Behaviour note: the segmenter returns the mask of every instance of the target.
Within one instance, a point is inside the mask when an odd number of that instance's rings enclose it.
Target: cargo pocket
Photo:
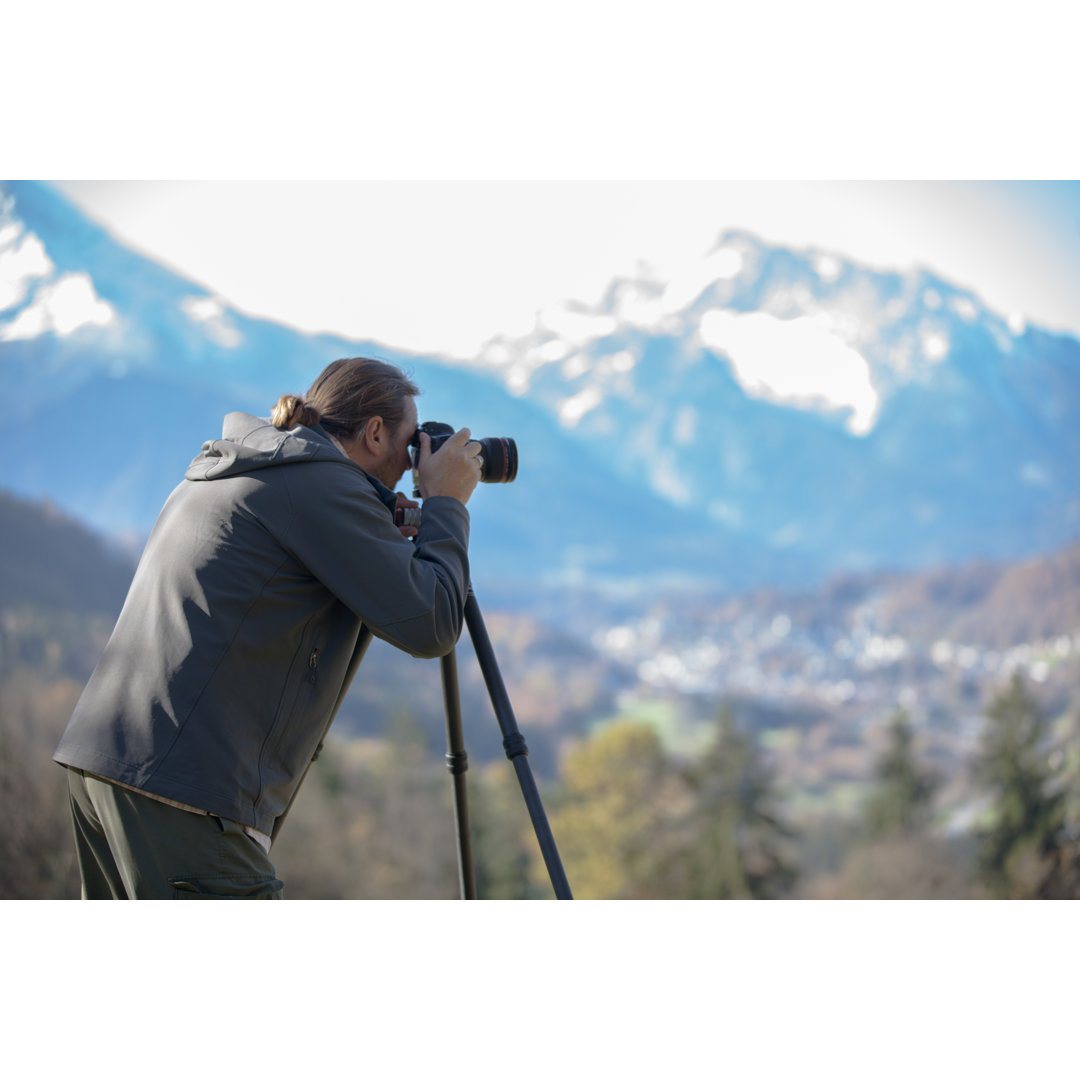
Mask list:
[[[274,866],[258,843],[248,836],[238,823],[211,815],[208,819],[217,835],[198,866],[174,867],[177,872],[167,877],[174,899],[283,899],[284,882],[277,877]]]
[[[177,877],[167,879],[173,890],[173,899],[201,899],[205,900],[222,899],[232,900],[283,899],[284,883],[279,878],[262,875],[219,875],[221,876]]]

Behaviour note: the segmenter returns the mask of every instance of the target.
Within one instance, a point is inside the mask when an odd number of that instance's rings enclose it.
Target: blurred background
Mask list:
[[[229,410],[265,415],[282,392],[303,392],[328,361],[371,354],[402,365],[421,386],[420,416],[517,440],[521,469],[514,485],[483,485],[472,499],[472,578],[574,893],[581,898],[1075,898],[1080,896],[1080,279],[1080,181],[278,181],[2,181],[0,185],[0,360],[8,393],[0,439],[0,783],[0,898],[68,898],[78,893],[62,773],[49,757],[117,615],[138,554],[163,500]],[[439,669],[375,643],[273,854],[291,898],[450,898],[458,889]],[[552,892],[467,637],[459,650],[477,874],[484,898],[549,897]]]
[[[721,1060],[780,1077],[826,1061],[830,1075],[1059,1072],[1071,1013],[1069,908],[1005,903],[799,903],[806,898],[1076,896],[1077,808],[1077,239],[1074,43],[1055,0],[997,7],[952,1],[641,5],[608,0],[394,5],[190,0],[181,10],[117,0],[88,5],[59,0],[4,11],[0,101],[0,185],[0,440],[0,897],[65,898],[78,894],[61,772],[50,753],[114,620],[148,527],[187,462],[233,408],[265,413],[284,389],[303,390],[330,358],[367,352],[402,363],[423,385],[420,414],[518,440],[520,479],[473,495],[473,579],[576,897],[790,897],[791,903],[557,905],[402,903],[320,906],[315,934],[305,904],[184,914],[72,904],[2,905],[13,929],[5,959],[22,1008],[15,1057],[28,1062],[54,1047],[60,978],[93,972],[97,993],[63,1015],[69,1044],[94,1047],[121,1015],[154,1055],[177,1028],[116,960],[116,942],[151,941],[159,969],[229,978],[253,965],[253,923],[274,936],[275,998],[295,1023],[274,1025],[274,1061],[309,1072],[386,1059],[388,1075],[432,1075],[456,1052],[474,1075],[548,1074],[552,1055],[629,1076],[697,1075]],[[457,882],[438,666],[372,651],[274,852],[290,897],[456,897]],[[552,896],[467,640],[459,647],[478,880],[483,897]],[[494,988],[530,1025],[469,1023]],[[248,1067],[248,1042],[232,1039],[237,1067]],[[213,1024],[214,1060],[230,1052]]]

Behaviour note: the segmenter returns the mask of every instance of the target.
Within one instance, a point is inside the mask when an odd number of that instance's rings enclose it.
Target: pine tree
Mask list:
[[[941,782],[938,774],[918,763],[914,754],[914,735],[908,715],[899,709],[890,720],[887,747],[875,765],[876,786],[866,808],[866,831],[871,839],[890,835],[918,833],[928,826],[932,810],[932,802]]]
[[[531,862],[538,850],[538,843],[514,768],[504,759],[479,768],[470,767],[468,792],[472,846],[478,894],[481,899],[545,899],[551,896],[550,879],[530,879]]]
[[[720,708],[712,741],[702,756],[691,764],[684,774],[694,800],[683,847],[676,857],[682,862],[685,878],[684,895],[690,898],[729,899],[770,899],[788,895],[798,875],[790,850],[793,834],[778,812],[774,781],[754,741],[738,729],[730,705]]]
[[[897,709],[889,723],[886,746],[874,765],[876,782],[866,806],[856,842],[845,857],[836,886],[840,897],[850,899],[933,899],[970,897],[969,870],[946,839],[933,835],[931,825],[934,797],[942,783],[939,775],[918,761],[914,751],[914,733],[907,713]]]
[[[992,701],[987,711],[988,725],[975,770],[976,780],[991,797],[991,823],[979,833],[979,876],[992,895],[1004,898],[1058,899],[1080,897],[1080,874],[1075,841],[1068,836],[1065,826],[1066,797],[1050,767],[1045,722],[1038,702],[1018,673]]]

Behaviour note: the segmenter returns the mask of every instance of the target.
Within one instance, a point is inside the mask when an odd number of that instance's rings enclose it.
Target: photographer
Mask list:
[[[460,635],[469,582],[467,502],[481,475],[480,448],[462,428],[433,453],[427,433],[419,433],[418,483],[424,503],[420,526],[396,526],[394,509],[418,505],[393,491],[410,464],[409,443],[417,431],[416,386],[395,367],[375,360],[347,359],[329,364],[302,399],[285,394],[274,408],[270,422],[237,412],[225,417],[222,439],[207,442],[165,504],[147,543],[114,631],[53,757],[67,769],[84,898],[281,898],[283,886],[268,855],[276,821],[285,813],[336,712],[367,638],[361,627],[417,657],[448,654]]]

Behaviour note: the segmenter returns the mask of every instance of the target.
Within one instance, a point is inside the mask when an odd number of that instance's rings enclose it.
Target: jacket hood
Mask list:
[[[221,438],[205,442],[200,452],[187,468],[185,478],[191,481],[209,481],[248,473],[267,468],[304,462],[327,461],[354,469],[372,485],[383,502],[393,511],[397,495],[379,481],[365,472],[337,448],[321,425],[310,427],[299,425],[288,431],[279,430],[269,420],[240,412],[234,412],[225,416]]]
[[[304,460],[343,460],[343,456],[321,427],[310,428],[298,426],[289,431],[281,431],[267,420],[238,412],[225,416],[221,438],[205,442],[199,454],[190,464],[185,474],[187,480],[211,480]]]

